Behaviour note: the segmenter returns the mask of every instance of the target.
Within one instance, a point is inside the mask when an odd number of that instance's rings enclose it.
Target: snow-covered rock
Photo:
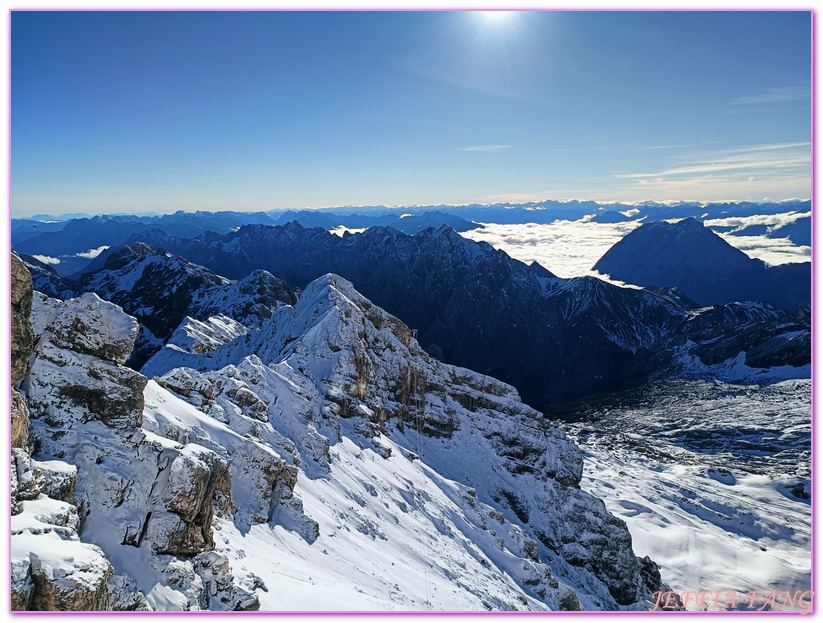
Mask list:
[[[87,293],[78,298],[65,302],[39,295],[34,300],[32,314],[32,323],[39,342],[47,341],[57,348],[69,350],[120,364],[124,363],[130,355],[137,335],[138,325],[134,319],[124,314],[118,306],[102,299],[93,293]]]
[[[92,294],[62,302],[36,293],[33,314],[37,343],[21,386],[32,411],[39,450],[36,461],[22,449],[14,449],[12,464],[12,506],[15,516],[12,531],[14,608],[35,610],[150,609],[159,603],[152,584],[146,584],[146,574],[121,563],[130,557],[123,551],[142,547],[143,555],[131,556],[152,570],[152,577],[163,578],[168,568],[182,565],[192,571],[179,577],[178,589],[170,589],[168,577],[161,581],[162,593],[183,609],[207,609],[211,598],[219,599],[219,608],[253,609],[259,602],[226,567],[217,573],[207,565],[198,565],[187,559],[213,548],[212,519],[215,513],[226,515],[232,512],[229,458],[194,443],[180,443],[142,431],[146,378],[121,364],[128,358],[137,332],[137,323],[116,306]],[[204,594],[200,572],[209,577],[212,594]]]
[[[196,352],[200,354],[213,351],[217,347],[233,340],[237,337],[248,333],[248,329],[241,323],[225,315],[222,314],[208,318],[205,322],[187,316],[166,343],[178,347],[188,352]]]
[[[110,426],[126,428],[140,425],[143,405],[142,393],[146,378],[121,364],[128,358],[137,334],[137,323],[116,306],[90,293],[64,302],[37,294],[34,301],[32,317],[38,339],[28,372],[22,383],[28,406],[34,416],[56,424],[63,422],[99,420]]]
[[[34,507],[32,511],[28,508],[12,519],[11,559],[12,573],[12,610],[104,610],[107,585],[113,574],[113,569],[99,547],[78,541],[76,533],[60,524],[66,520],[77,519],[75,509],[73,517],[67,510],[75,507],[45,499],[25,503],[26,507]],[[49,509],[41,509],[47,504],[63,504]]]
[[[79,541],[78,532],[81,518],[72,502],[76,472],[75,468],[59,461],[37,462],[21,449],[15,448],[12,457],[11,474],[12,482],[11,557],[11,606],[13,610],[104,610],[107,598],[113,607],[120,600],[106,587],[114,572],[113,567],[99,547]]]
[[[625,524],[608,513],[601,502],[577,488],[583,470],[580,451],[530,407],[521,403],[515,389],[490,377],[438,362],[420,348],[408,327],[360,295],[349,282],[332,274],[310,283],[295,306],[279,308],[264,327],[204,354],[166,347],[143,367],[143,372],[158,375],[157,382],[221,424],[274,448],[298,470],[295,494],[302,490],[311,496],[317,480],[338,481],[334,457],[350,442],[372,450],[378,462],[413,464],[418,461],[468,494],[459,494],[462,515],[470,508],[487,508],[468,522],[486,531],[490,517],[501,519],[509,538],[522,543],[513,549],[526,561],[535,559],[564,581],[553,588],[532,574],[519,573],[515,579],[525,593],[554,609],[559,605],[610,608],[642,603],[659,586],[652,586],[655,564],[635,558]],[[294,520],[282,518],[283,506],[271,516],[275,523],[296,531],[309,544],[323,541],[322,523],[316,534],[306,537],[305,519],[318,519],[302,504],[291,515],[307,514],[300,530]],[[386,527],[378,520],[362,518],[363,534],[385,535]],[[156,432],[164,435],[170,416],[147,418],[158,422]]]
[[[211,339],[227,330],[237,334],[238,326],[226,327],[224,321],[212,322],[208,320],[214,316],[230,317],[238,325],[257,327],[268,318],[277,305],[294,303],[294,293],[283,281],[262,270],[257,270],[236,281],[231,281],[201,266],[193,264],[162,249],[141,243],[124,246],[107,257],[102,267],[86,274],[73,284],[79,292],[94,292],[104,299],[114,302],[137,319],[142,327],[129,364],[137,368],[164,344],[187,316],[212,325],[204,331],[211,334]]]
[[[36,295],[33,314],[37,344],[21,389],[31,408],[39,449],[33,460],[20,449],[13,465],[16,510],[13,541],[16,605],[22,607],[189,610],[288,609],[642,609],[661,586],[656,564],[634,555],[626,525],[608,512],[602,502],[579,488],[583,463],[579,449],[520,399],[514,388],[490,377],[438,362],[421,349],[409,328],[362,296],[345,280],[330,274],[310,284],[294,306],[280,305],[260,327],[215,339],[208,350],[169,344],[143,368],[158,376],[153,381],[123,366],[137,330],[137,321],[92,293],[65,302]],[[73,602],[65,594],[68,586],[78,587]],[[55,538],[71,545],[55,548]]]

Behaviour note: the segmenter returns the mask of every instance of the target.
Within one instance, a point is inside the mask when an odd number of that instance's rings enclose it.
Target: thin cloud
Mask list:
[[[678,149],[694,147],[701,147],[707,145],[717,144],[723,141],[713,141],[707,142],[688,144],[668,145],[657,145],[643,146],[639,149],[649,150],[666,149]]]
[[[708,151],[688,154],[675,159],[686,162],[681,165],[655,172],[618,174],[614,177],[625,179],[658,179],[662,180],[666,178],[734,171],[744,171],[747,178],[751,177],[752,172],[772,171],[776,169],[793,169],[799,172],[801,168],[810,167],[811,162],[810,143],[780,143],[776,144],[744,146],[732,149]]]
[[[732,105],[747,105],[778,104],[788,102],[801,101],[806,100],[811,102],[811,88],[807,86],[793,87],[781,87],[769,89],[756,95],[741,97],[731,102]]]
[[[479,145],[475,146],[471,146],[459,148],[456,148],[457,151],[481,151],[483,152],[498,151],[512,148],[512,145]]]
[[[740,217],[732,217],[712,219],[706,219],[703,224],[710,227],[730,227],[735,228],[728,232],[731,234],[744,230],[749,227],[753,226],[762,225],[768,228],[769,233],[773,232],[796,222],[801,219],[811,218],[811,214],[798,212],[793,212],[757,215]]]
[[[659,178],[668,176],[701,173],[710,173],[740,169],[767,168],[784,168],[810,164],[810,159],[806,157],[763,160],[755,162],[747,161],[736,162],[730,161],[704,164],[672,169],[654,173],[637,173],[616,175],[621,178]],[[750,176],[752,180],[755,178]]]

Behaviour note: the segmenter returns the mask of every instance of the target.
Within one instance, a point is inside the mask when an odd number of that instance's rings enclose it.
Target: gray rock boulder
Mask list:
[[[23,382],[29,408],[35,416],[56,425],[61,422],[97,420],[116,428],[139,427],[142,420],[143,398],[142,393],[147,381],[145,377],[122,365],[129,355],[137,333],[137,323],[116,306],[90,293],[67,301],[53,300],[38,293],[34,300],[32,318],[38,340],[29,370]]]

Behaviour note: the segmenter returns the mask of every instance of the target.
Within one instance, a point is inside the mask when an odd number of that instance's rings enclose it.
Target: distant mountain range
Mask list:
[[[416,206],[403,208],[369,207],[245,213],[228,211],[218,212],[178,212],[166,215],[114,215],[62,220],[51,218],[29,219],[11,219],[11,243],[19,252],[51,262],[60,276],[78,275],[87,271],[91,260],[108,247],[123,244],[131,235],[156,228],[173,237],[192,238],[208,232],[224,234],[250,224],[273,225],[296,221],[307,227],[362,229],[377,226],[389,226],[409,234],[446,224],[459,232],[479,227],[481,223],[515,224],[520,223],[550,223],[560,220],[578,220],[587,216],[595,222],[610,223],[644,219],[648,221],[661,219],[694,217],[698,220],[793,212],[806,213],[812,209],[809,200],[765,204],[743,203],[702,204],[688,203],[674,205],[654,204],[600,204],[589,201],[547,201],[516,204]],[[789,237],[797,244],[809,244],[811,237],[810,219],[801,219],[781,229],[770,228],[763,233],[773,237]],[[733,232],[747,235],[747,229]],[[732,227],[717,226],[718,231]]]
[[[759,260],[753,259],[731,245],[694,218],[688,218],[675,223],[662,221],[646,224],[632,231],[616,244],[595,264],[594,269],[615,279],[643,286],[676,286],[685,294],[703,305],[721,304],[749,300],[767,301],[787,311],[811,303],[811,263],[802,263],[770,266]]]
[[[63,286],[78,291],[92,291],[119,304],[149,328],[153,339],[137,346],[138,365],[159,348],[186,315],[205,322],[210,314],[223,313],[238,319],[236,310],[202,309],[193,302],[212,299],[228,287],[220,274],[243,283],[262,270],[281,279],[275,297],[264,287],[265,299],[287,303],[289,288],[303,288],[316,278],[332,271],[354,282],[372,301],[406,321],[429,354],[449,363],[468,367],[515,385],[525,401],[539,409],[551,410],[555,401],[571,400],[635,383],[664,370],[674,362],[674,349],[695,335],[694,342],[708,341],[754,324],[773,323],[773,329],[752,333],[763,341],[780,334],[787,315],[767,305],[748,304],[733,314],[700,308],[683,291],[669,289],[648,290],[618,287],[594,278],[560,279],[536,263],[529,266],[484,243],[466,240],[446,225],[410,236],[389,227],[374,227],[361,234],[338,237],[321,228],[307,229],[295,222],[282,226],[251,225],[223,235],[209,233],[194,239],[173,238],[156,229],[144,231],[77,282],[63,280]],[[791,348],[772,341],[767,360],[795,366],[808,363],[794,341]],[[59,288],[51,275],[34,272],[35,287]],[[253,293],[249,304],[260,302]]]
[[[326,229],[332,229],[342,226],[353,229],[367,228],[377,226],[391,227],[408,234],[416,233],[430,227],[436,228],[444,224],[459,232],[475,229],[481,226],[454,215],[435,210],[415,213],[373,215],[351,214],[347,215],[308,210],[298,212],[288,211],[281,215],[277,221],[280,225],[295,221],[308,228],[315,227],[322,227]]]

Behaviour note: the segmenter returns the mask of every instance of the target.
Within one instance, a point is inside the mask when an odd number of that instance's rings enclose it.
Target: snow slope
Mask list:
[[[329,275],[307,286],[296,306],[279,309],[261,332],[249,334],[203,355],[166,347],[142,369],[216,419],[260,437],[288,453],[283,437],[291,441],[300,466],[297,491],[304,482],[310,493],[318,480],[337,477],[335,453],[349,432],[351,443],[369,447],[386,461],[421,462],[438,474],[474,490],[478,503],[490,505],[514,529],[521,527],[557,576],[575,586],[587,608],[616,607],[615,598],[627,604],[635,602],[641,572],[625,535],[596,502],[572,486],[579,478],[579,454],[556,431],[544,425],[539,414],[519,402],[514,389],[487,377],[437,362],[420,349],[407,327],[360,296],[346,280]],[[347,494],[327,491],[322,494],[328,506]],[[590,529],[585,545],[572,545],[580,532]],[[608,591],[588,574],[592,573],[607,576]],[[383,526],[384,521],[372,516],[363,525]],[[600,564],[605,550],[615,566]],[[447,523],[437,529],[448,534],[456,531]],[[466,493],[451,496],[465,506]],[[555,508],[561,508],[568,518],[557,518]],[[429,483],[426,492],[443,487]]]
[[[91,293],[67,302],[35,296],[34,325],[40,338],[22,386],[30,405],[39,448],[34,466],[15,480],[24,489],[37,469],[70,474],[77,480],[59,509],[49,500],[51,489],[32,490],[17,519],[14,549],[21,564],[15,586],[20,596],[43,575],[35,565],[38,505],[79,518],[66,538],[88,546],[82,572],[92,569],[92,555],[105,556],[105,574],[85,583],[96,607],[135,607],[166,610],[301,609],[449,610],[642,609],[662,586],[654,562],[635,557],[626,525],[608,512],[602,502],[579,488],[582,466],[581,452],[537,412],[521,403],[515,389],[489,377],[437,362],[421,349],[407,327],[363,297],[345,280],[329,274],[307,286],[295,306],[280,305],[262,327],[232,337],[232,324],[220,320],[183,332],[190,348],[168,345],[151,362],[157,377],[151,381],[122,366],[135,339],[136,321]],[[69,568],[73,554],[56,550],[56,567]],[[129,380],[116,392],[106,387],[121,378]]]
[[[758,385],[690,380],[656,385],[593,407],[582,421],[564,426],[583,449],[585,466],[581,487],[605,500],[608,509],[628,523],[637,553],[648,555],[661,564],[661,576],[675,591],[770,591],[795,593],[811,590],[810,380],[790,380]]]

